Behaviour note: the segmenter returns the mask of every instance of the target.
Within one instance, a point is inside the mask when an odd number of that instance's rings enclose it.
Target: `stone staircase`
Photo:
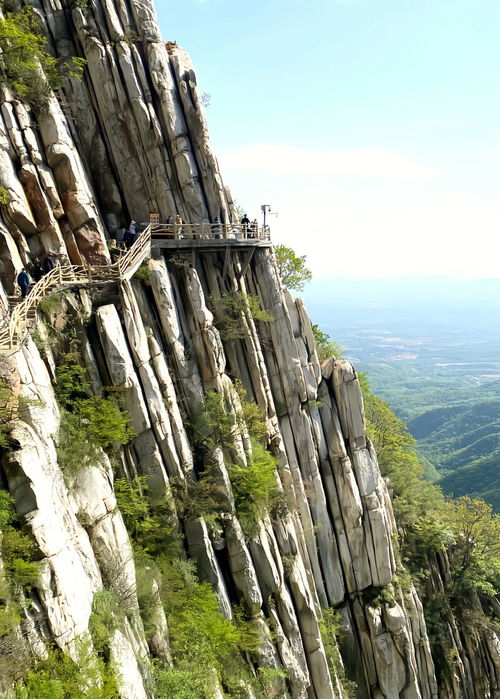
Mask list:
[[[132,247],[113,264],[106,266],[79,266],[73,265],[59,266],[53,269],[32,287],[28,295],[23,299],[18,296],[8,296],[9,312],[0,328],[0,355],[6,356],[18,351],[27,336],[29,329],[36,320],[38,307],[42,300],[53,294],[73,286],[87,286],[91,284],[116,282],[131,278],[145,258],[150,254],[151,244],[151,228],[149,225],[140,235]]]

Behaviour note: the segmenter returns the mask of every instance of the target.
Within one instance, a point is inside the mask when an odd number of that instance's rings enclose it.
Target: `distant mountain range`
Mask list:
[[[468,494],[482,497],[500,509],[500,278],[464,282],[436,277],[315,280],[306,288],[305,298],[312,319],[345,348],[345,355],[353,360],[359,370],[366,372],[374,392],[389,403],[396,414],[406,421],[426,464],[426,473],[437,480],[445,492],[457,496]]]

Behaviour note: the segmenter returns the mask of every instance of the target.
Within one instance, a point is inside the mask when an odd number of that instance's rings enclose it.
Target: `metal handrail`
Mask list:
[[[25,334],[34,318],[29,315],[45,297],[59,290],[71,285],[115,281],[130,278],[149,251],[151,242],[151,226],[148,226],[139,236],[133,245],[118,261],[111,265],[94,266],[72,265],[57,266],[48,273],[38,282],[34,285],[25,299],[18,303],[11,313],[8,323],[0,331],[0,350],[14,350],[22,343]],[[17,342],[13,341],[16,336]]]
[[[231,223],[160,223],[151,225],[151,230],[152,238],[191,239],[225,239],[248,240],[270,240],[270,228],[267,226],[255,226],[251,224]]]

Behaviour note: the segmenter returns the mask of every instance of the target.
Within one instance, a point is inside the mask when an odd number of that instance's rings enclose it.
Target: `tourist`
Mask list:
[[[180,215],[178,214],[177,213],[175,220],[175,237],[178,238],[184,237],[182,235],[182,227],[183,221]]]
[[[43,278],[44,273],[43,269],[38,259],[36,259],[33,264],[32,276],[36,284],[38,282]]]
[[[30,278],[27,272],[23,268],[17,278],[17,283],[20,288],[22,298],[25,298],[30,284]]]
[[[44,274],[48,274],[49,273],[54,269],[55,265],[55,264],[54,260],[50,254],[46,255],[43,261],[43,270]]]
[[[125,232],[123,237],[123,241],[126,249],[128,250],[132,247],[134,240],[134,233],[131,232],[130,228],[127,228]]]
[[[219,217],[216,217],[213,222],[212,230],[214,238],[217,239],[221,238],[221,230],[222,232],[221,223]]]
[[[243,238],[247,237],[247,233],[248,227],[250,223],[250,219],[248,217],[246,213],[245,213],[241,220],[241,224],[243,227]]]
[[[248,238],[252,238],[252,239],[257,237],[258,229],[258,224],[257,219],[254,219],[251,223],[249,227],[249,231]]]

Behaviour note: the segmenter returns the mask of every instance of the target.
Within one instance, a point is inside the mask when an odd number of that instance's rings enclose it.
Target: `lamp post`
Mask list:
[[[270,205],[266,204],[262,204],[264,205],[261,205],[261,210],[263,214],[263,227],[265,230],[266,226],[266,213],[270,213],[271,209]]]

